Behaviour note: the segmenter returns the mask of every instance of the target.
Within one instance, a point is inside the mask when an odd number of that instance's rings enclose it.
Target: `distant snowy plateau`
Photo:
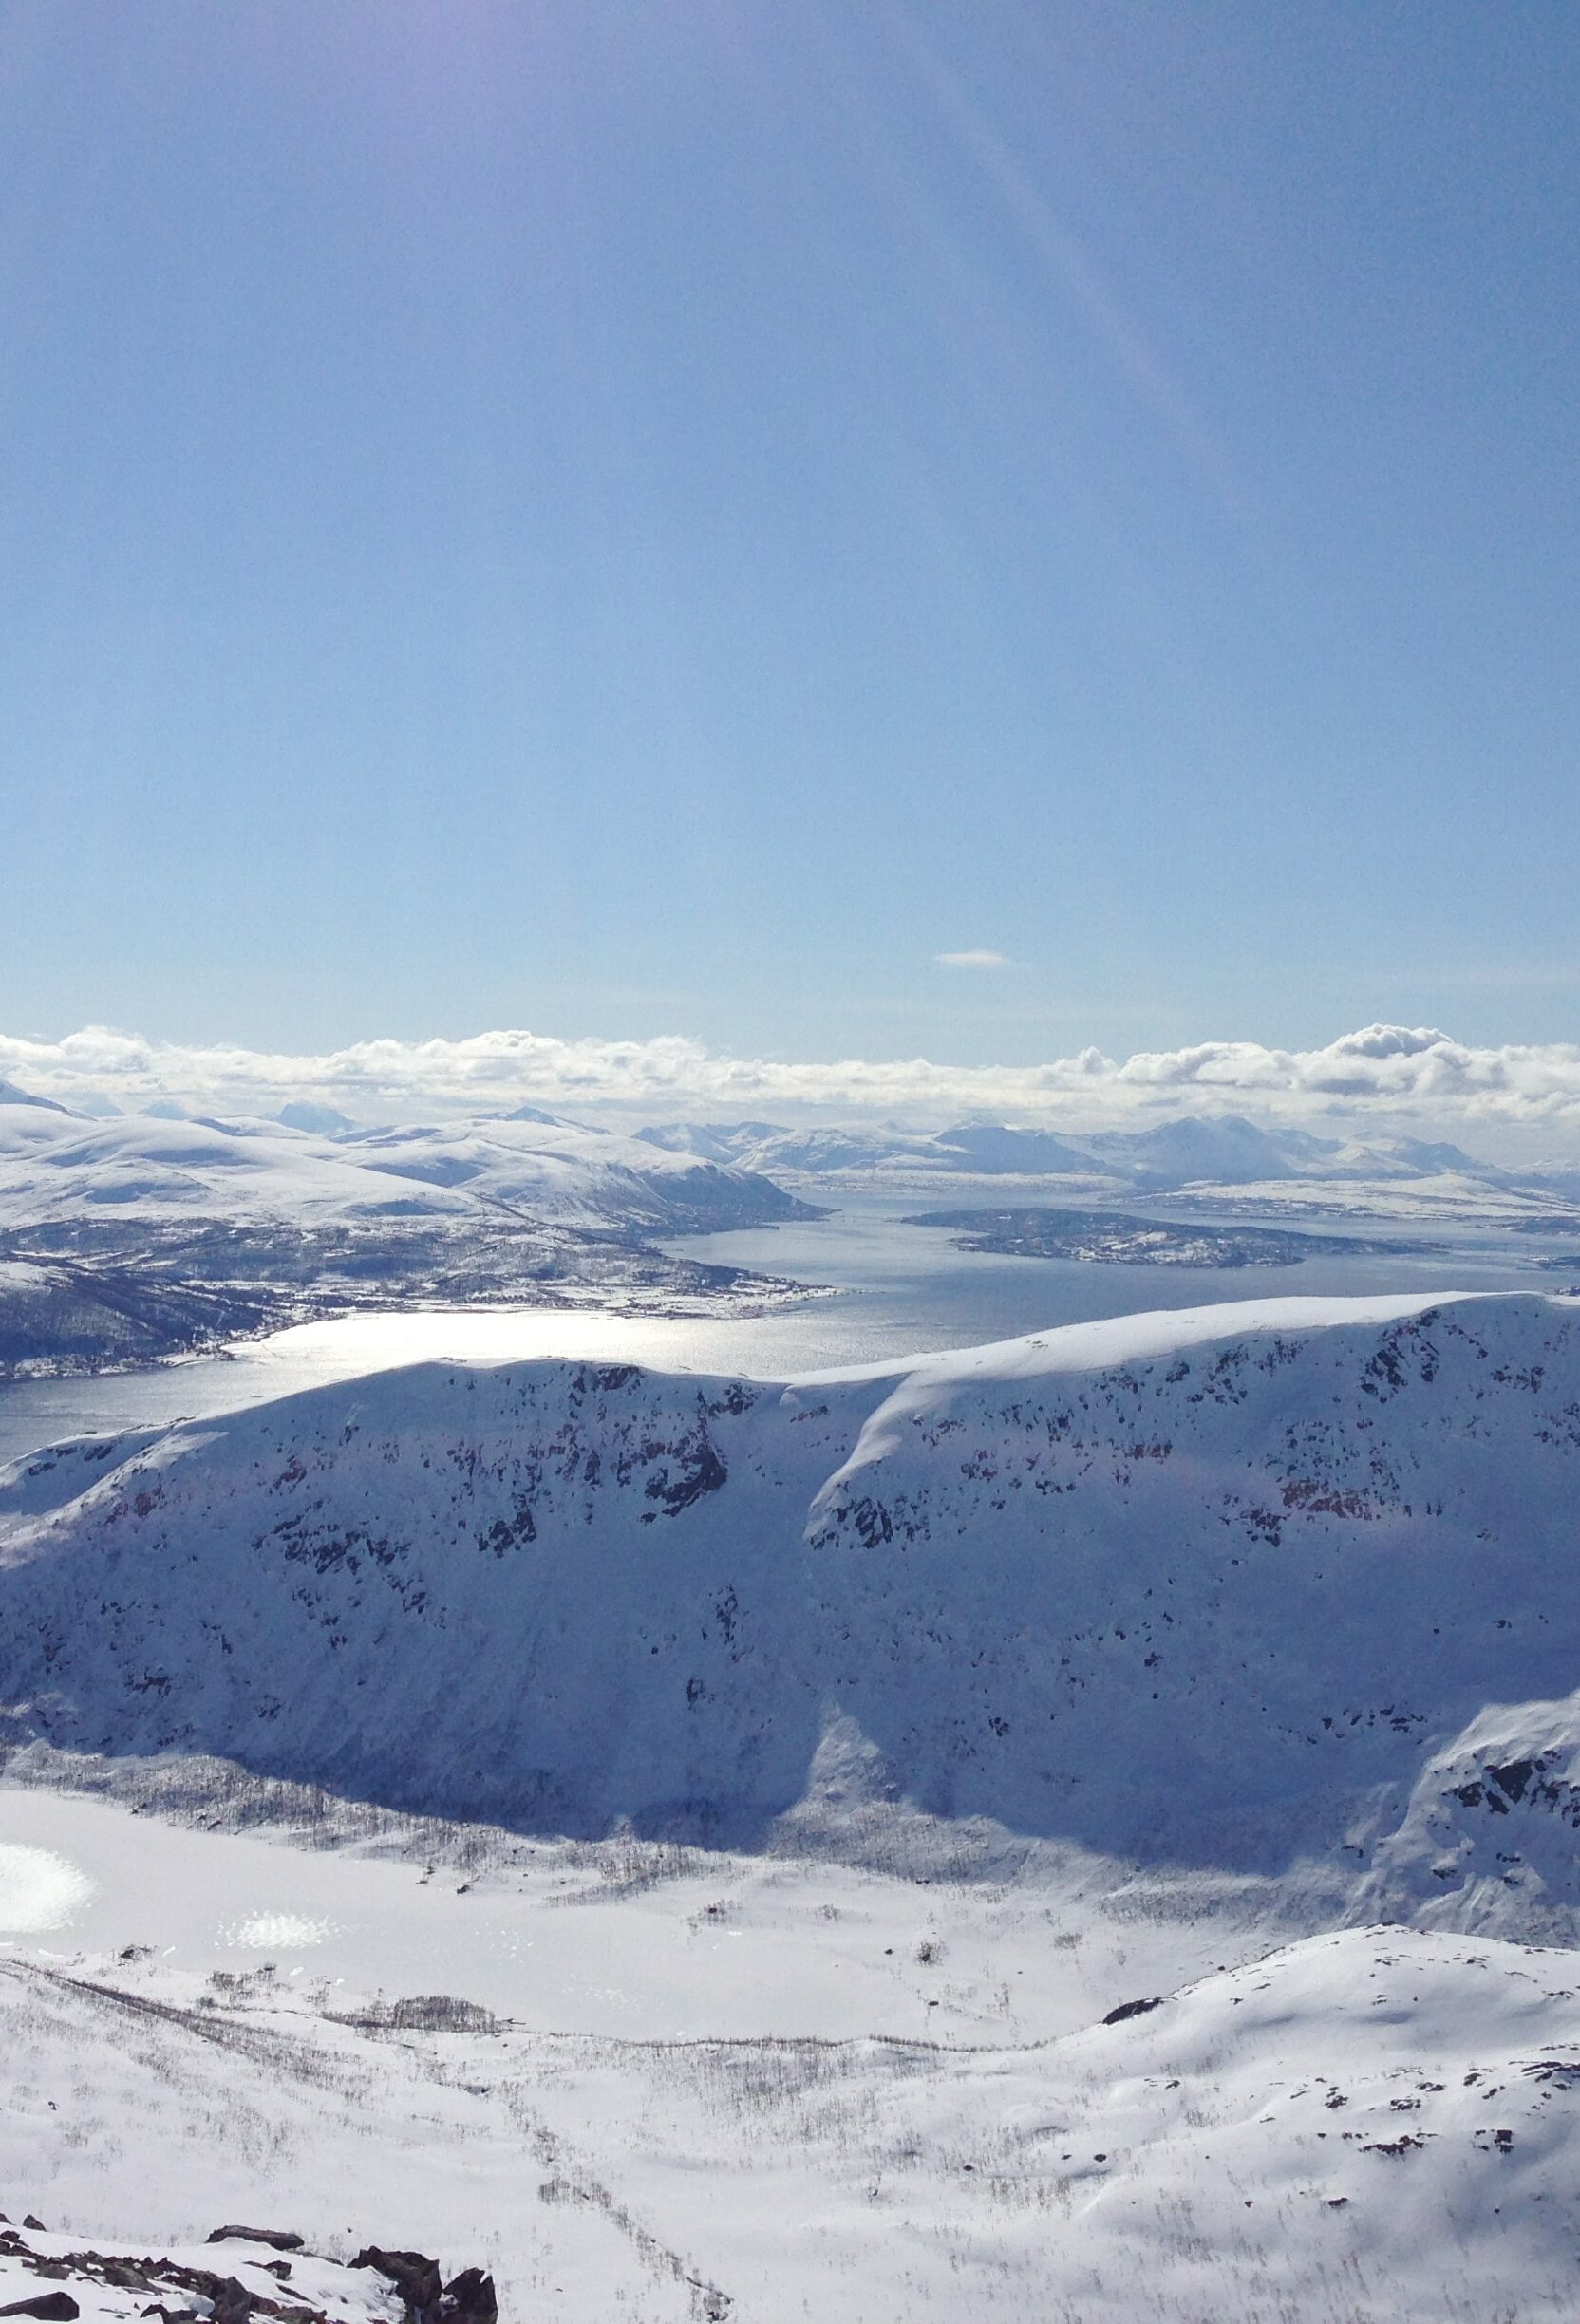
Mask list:
[[[1572,2317],[1580,2268],[1580,1301],[1506,1297],[1268,1301],[1081,1324],[992,1347],[773,1384],[555,1361],[387,1372],[197,1423],[58,1446],[0,1471],[0,2203],[103,2251],[191,2250],[223,2221],[262,2219],[341,2262],[369,2240],[494,2271],[507,2317],[902,2321],[916,2317],[1364,2324]],[[0,2250],[0,2307],[47,2285]],[[333,2281],[345,2315],[411,2314]]]

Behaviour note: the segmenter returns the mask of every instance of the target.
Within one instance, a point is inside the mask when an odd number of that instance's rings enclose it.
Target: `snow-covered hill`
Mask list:
[[[1551,1837],[1570,1817],[1580,1579],[1580,1306],[1501,1297],[1455,1303],[1276,1301],[1082,1325],[999,1347],[779,1387],[557,1363],[389,1374],[151,1436],[73,1444],[12,1468],[0,1485],[0,1694],[9,1735],[111,1754],[203,1751],[362,1798],[567,1832],[638,1827],[759,1839],[785,1816],[837,1832],[904,1804],[931,1818],[976,1818],[1144,1862],[1307,1884],[1335,1909],[1382,1909],[1456,1925],[1571,1931],[1579,1901]]]
[[[85,1218],[166,1222],[203,1217],[235,1227],[342,1225],[404,1217],[468,1218],[505,1212],[583,1228],[668,1230],[763,1223],[798,1214],[795,1202],[754,1173],[560,1122],[514,1118],[329,1135],[259,1121],[226,1123],[138,1115],[95,1122],[56,1108],[6,1103],[0,1091],[0,1229],[35,1228]]]
[[[519,2014],[501,2018],[452,1994],[384,2002],[267,1965],[199,1980],[138,1956],[113,1961],[0,1956],[0,2189],[56,2231],[14,2239],[34,2255],[172,2252],[173,2267],[232,2274],[265,2299],[264,2252],[201,2240],[216,2221],[266,2217],[341,2262],[295,2259],[279,2289],[349,2323],[401,2313],[376,2275],[348,2275],[361,2221],[493,2270],[505,2317],[630,2315],[634,2323],[907,2324],[917,2317],[1025,2324],[1213,2324],[1262,2317],[1295,2324],[1554,2324],[1572,2315],[1580,2160],[1580,2067],[1573,1957],[1477,1940],[1371,1927],[1307,1940],[1044,2043],[948,2048],[928,2039],[620,2041],[539,2029],[526,1973]],[[0,2245],[0,2285],[12,2296],[49,2288]],[[699,2023],[706,2025],[707,1959],[728,1929],[701,1939],[694,1968]],[[141,2314],[99,2295],[90,2316]]]
[[[257,1329],[270,1313],[267,1303],[255,1295],[216,1292],[202,1284],[146,1279],[136,1267],[87,1265],[66,1260],[21,1261],[0,1258],[0,1380],[149,1362],[179,1349],[211,1346]]]

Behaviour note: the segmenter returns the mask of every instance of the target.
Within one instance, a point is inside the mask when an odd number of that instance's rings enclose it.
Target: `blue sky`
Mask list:
[[[167,1040],[300,1048],[522,1025],[569,1040],[684,1034],[743,1055],[1028,1063],[1097,1042],[1113,1053],[1217,1037],[1305,1047],[1374,1019],[1443,1025],[1468,1042],[1572,1040],[1580,1010],[1575,311],[1580,19],[1567,0],[1125,5],[1123,0],[11,0],[0,9],[0,990],[8,1030],[49,1036],[102,1021]]]

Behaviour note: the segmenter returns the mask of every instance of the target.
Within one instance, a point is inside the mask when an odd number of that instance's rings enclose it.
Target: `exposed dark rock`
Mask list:
[[[400,2293],[411,2317],[424,2317],[439,2305],[443,2294],[442,2277],[435,2261],[419,2252],[387,2250],[370,2245],[360,2252],[350,2264],[355,2268],[368,2267],[385,2276]]]
[[[498,2301],[492,2276],[478,2268],[473,2267],[461,2271],[444,2288],[444,2312],[457,2324],[493,2324],[498,2315]]]
[[[1105,2015],[1101,2022],[1106,2026],[1118,2024],[1152,2011],[1160,2006],[1163,1996],[1132,2000],[1119,2005]]]
[[[141,2296],[141,2316],[170,2324],[329,2324],[326,2311],[298,2296],[276,2298],[251,2290],[235,2277],[187,2264],[168,2256],[141,2258],[85,2248],[52,2257],[32,2250],[23,2232],[0,2221],[0,2248],[37,2277],[55,2283],[112,2288]],[[498,2305],[493,2280],[481,2268],[465,2268],[444,2287],[438,2265],[423,2254],[367,2247],[352,2265],[377,2268],[399,2291],[408,2324],[497,2324]],[[71,2291],[35,2291],[0,2309],[0,2317],[39,2318],[39,2324],[70,2324],[82,2312]],[[211,2233],[209,2243],[235,2240],[275,2250],[303,2251],[304,2240],[294,2232],[229,2224]],[[279,2280],[292,2275],[289,2259],[251,2262]],[[44,2232],[30,2214],[26,2227]]]
[[[235,2240],[263,2244],[281,2252],[301,2251],[304,2247],[304,2238],[296,2232],[235,2224],[227,2224],[214,2230],[206,2240],[210,2244]]]

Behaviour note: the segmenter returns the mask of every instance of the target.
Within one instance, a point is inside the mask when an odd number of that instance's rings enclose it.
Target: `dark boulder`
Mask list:
[[[1105,2015],[1101,2021],[1104,2026],[1115,2025],[1150,2012],[1161,2006],[1162,1996],[1147,1997],[1121,2003]]]
[[[279,2252],[301,2251],[304,2247],[304,2238],[295,2232],[235,2224],[226,2224],[213,2231],[206,2240],[210,2244],[234,2240],[249,2241],[266,2245]]]
[[[408,2251],[392,2251],[371,2246],[364,2248],[351,2262],[352,2267],[368,2267],[385,2276],[396,2287],[405,2304],[409,2315],[422,2319],[437,2309],[444,2289],[438,2265],[423,2254]]]
[[[212,2324],[246,2324],[258,2306],[257,2298],[233,2276],[221,2280],[213,2296]]]
[[[444,2287],[442,2314],[449,2324],[494,2324],[498,2313],[497,2296],[492,2277],[476,2266],[462,2271]]]

